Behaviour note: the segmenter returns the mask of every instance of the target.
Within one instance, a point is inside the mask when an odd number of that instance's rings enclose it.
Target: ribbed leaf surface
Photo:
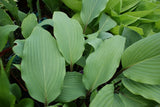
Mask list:
[[[123,79],[123,81],[122,81],[124,86],[131,92],[134,94],[143,96],[145,98],[156,101],[156,102],[160,103],[160,90],[159,92],[160,88],[160,85],[152,85],[140,83],[127,79]]]
[[[101,89],[95,97],[90,104],[90,107],[112,107],[113,102],[114,98],[114,87],[111,83],[111,85],[107,85]]]
[[[56,38],[58,45],[60,51],[68,63],[72,65],[77,61],[79,60],[82,55],[82,54],[84,50],[84,43],[83,32],[81,26],[78,22],[79,21],[73,20],[75,19],[70,19],[65,13],[59,12],[54,12],[53,18],[54,24],[54,34]]]
[[[61,102],[70,102],[78,98],[79,97],[84,96],[86,95],[86,91],[84,86],[82,82],[82,74],[81,74],[77,72],[67,72],[66,77],[65,75],[64,83],[63,87],[62,92],[58,98],[57,100]]]
[[[86,65],[84,69],[83,82],[88,90],[92,90],[99,86],[101,84],[106,82],[113,76],[116,71],[116,70],[119,65],[120,59],[124,49],[125,39],[125,38],[118,36],[105,40],[101,45],[100,45],[98,49],[87,58]]]
[[[122,56],[122,65],[124,69],[128,68],[123,74],[127,77],[135,81],[143,83],[154,84],[152,85],[158,84],[156,85],[160,84],[160,41],[160,33],[154,35],[141,40],[135,43],[126,49],[123,55]]]
[[[97,16],[101,13],[100,12],[104,10],[108,1],[109,0],[82,0],[82,7],[81,14],[80,14],[84,25],[88,25],[94,18],[99,17]]]
[[[60,54],[57,47],[55,39],[51,36],[49,32],[46,31],[40,27],[36,26],[38,27],[35,27],[32,33],[26,40],[24,46],[22,61],[21,67],[22,71],[21,72],[22,78],[25,82],[31,96],[32,97],[37,100],[44,103],[49,103],[52,101],[60,94],[63,83],[64,78],[65,74],[65,63],[64,59]]]

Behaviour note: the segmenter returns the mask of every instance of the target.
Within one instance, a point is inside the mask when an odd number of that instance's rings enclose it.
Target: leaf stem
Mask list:
[[[83,34],[85,34],[88,24],[86,24],[83,30]]]

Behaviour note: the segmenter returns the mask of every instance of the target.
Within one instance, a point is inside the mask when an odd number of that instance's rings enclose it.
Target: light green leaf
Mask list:
[[[23,21],[21,26],[22,30],[23,37],[25,38],[29,37],[32,32],[32,31],[37,24],[38,24],[37,19],[35,14],[29,14]]]
[[[97,50],[93,53],[87,58],[86,65],[84,69],[83,82],[85,85],[86,89],[90,90],[91,91],[93,90],[100,85],[108,81],[114,74],[115,73],[120,61],[122,53],[123,53],[125,41],[125,38],[118,36],[114,36],[116,37],[113,37],[104,41]]]
[[[63,83],[64,78],[65,74],[65,63],[64,59],[60,54],[57,47],[55,39],[51,36],[51,34],[42,28],[37,26],[38,27],[35,27],[31,35],[25,41],[24,47],[22,60],[21,67],[21,72],[22,78],[25,82],[30,95],[31,95],[31,97],[41,102],[48,104],[54,100],[60,94]]]
[[[160,90],[159,92],[160,88],[160,85],[152,85],[140,83],[127,79],[123,79],[122,82],[125,87],[131,92],[136,95],[140,95],[147,99],[156,101],[156,102],[160,103]]]
[[[123,103],[121,98],[120,98],[119,94],[114,94],[114,99],[113,106],[111,107],[125,107],[124,103]],[[127,106],[126,105],[126,107],[127,107]]]
[[[15,96],[17,101],[19,101],[21,97],[22,96],[20,87],[15,83],[14,83],[10,85],[10,90],[14,96]]]
[[[0,9],[0,26],[3,26],[9,24],[13,24],[13,23],[10,17],[9,16],[4,10]]]
[[[103,13],[101,16],[99,23],[99,32],[103,32],[108,31],[112,28],[116,26],[118,24],[111,18],[109,17],[111,16],[107,16],[107,15]]]
[[[9,86],[10,84],[6,74],[3,68],[3,65],[1,59],[0,60],[0,69],[1,67],[0,72],[0,106],[3,107],[12,107],[15,103],[16,99],[14,95],[10,92],[10,87]]]
[[[126,26],[130,29],[131,29],[136,32],[140,35],[143,36],[144,34],[143,29],[139,27],[133,26]]]
[[[13,61],[15,57],[15,56],[16,55],[12,56],[10,60],[8,62],[5,69],[6,72],[8,77],[9,77],[10,73],[10,69]]]
[[[126,11],[137,5],[141,0],[122,0],[123,2],[122,1],[122,6],[121,13]]]
[[[13,64],[20,72],[21,70],[21,65],[19,64]]]
[[[22,22],[25,17],[28,17],[26,16],[28,15],[23,12],[19,10],[18,11],[18,16],[20,21]]]
[[[80,12],[82,7],[82,0],[62,0],[63,3],[71,9],[75,11]]]
[[[100,32],[98,36],[98,38],[101,38],[103,40],[108,39],[114,36],[110,33],[106,32]]]
[[[99,16],[100,12],[102,12],[105,8],[108,1],[109,0],[82,0],[82,9],[80,14],[81,16],[82,22],[83,20],[84,25],[88,25],[93,19]]]
[[[97,38],[93,38],[91,39],[87,39],[86,42],[94,48],[95,51],[103,41],[101,40],[103,39]]]
[[[64,82],[63,88],[61,93],[57,100],[61,102],[70,102],[78,98],[79,97],[85,96],[86,92],[85,88],[82,82],[82,74],[81,74],[77,72],[67,72],[65,77]]]
[[[47,19],[45,20],[44,20],[40,23],[37,25],[40,26],[49,25],[53,27],[54,23],[53,25],[53,20],[51,19]]]
[[[107,85],[102,88],[95,97],[90,104],[90,107],[112,107],[113,102],[114,98],[114,87],[111,83],[110,85]]]
[[[131,45],[137,41],[143,38],[136,32],[126,27],[125,27],[122,33],[122,36],[126,38],[125,48],[129,47]]]
[[[64,13],[60,12],[54,12],[53,18],[54,24],[54,34],[56,38],[58,45],[58,47],[60,51],[68,63],[72,65],[79,60],[82,55],[82,54],[84,50],[84,43],[83,32],[81,26],[78,22],[77,20],[71,19]]]
[[[17,25],[7,25],[3,26],[0,26],[0,41],[1,39],[0,44],[0,53],[5,46],[8,40],[8,37],[11,32],[15,31],[18,27]]]
[[[17,45],[13,47],[13,49],[14,53],[20,57],[24,56],[23,55],[23,52],[25,40],[15,40],[15,42],[13,42]]]
[[[17,103],[15,107],[34,107],[34,101],[32,99],[28,98],[26,98],[22,99],[18,104]]]
[[[133,16],[129,15],[123,14],[119,16],[120,22],[120,24],[129,25],[135,22],[140,18],[138,17]]]
[[[160,33],[157,33],[156,35],[150,36],[135,43],[126,49],[122,56],[122,65],[124,69],[126,69],[123,73],[126,77],[135,81],[143,83],[151,84],[153,85],[160,84],[160,64]]]

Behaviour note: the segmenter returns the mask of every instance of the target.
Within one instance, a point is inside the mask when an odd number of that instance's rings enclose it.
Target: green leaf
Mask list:
[[[137,17],[125,14],[123,14],[119,16],[120,22],[120,24],[129,25],[135,22],[140,18],[138,17]]]
[[[126,38],[125,48],[129,47],[131,45],[137,41],[143,38],[136,32],[130,29],[125,27],[123,31],[122,36]]]
[[[141,0],[122,0],[123,2],[122,1],[122,6],[121,13],[126,11],[137,5]]]
[[[122,0],[110,0],[108,1],[105,11],[106,12],[112,16],[114,12],[117,15],[120,14],[120,12],[122,7]],[[111,14],[112,14],[112,15]]]
[[[32,99],[28,98],[26,98],[22,99],[18,104],[17,103],[15,107],[34,107],[34,101]]]
[[[100,12],[102,12],[105,8],[108,1],[109,0],[82,0],[82,9],[80,14],[81,16],[82,22],[83,20],[84,25],[88,25],[93,19],[99,16]]]
[[[156,101],[156,102],[160,103],[160,90],[159,92],[160,88],[160,85],[152,85],[140,83],[127,79],[123,79],[122,82],[125,87],[131,92],[136,95],[140,95],[147,99]]]
[[[112,107],[113,102],[114,98],[114,87],[111,83],[110,85],[107,85],[102,88],[95,97],[90,104],[90,107]]]
[[[3,26],[9,24],[13,24],[13,23],[10,17],[9,16],[4,10],[0,9],[0,26]]]
[[[135,81],[143,83],[151,84],[153,85],[160,84],[160,64],[160,33],[157,33],[156,35],[150,36],[135,43],[126,49],[122,56],[122,65],[124,69],[126,69],[123,73],[126,77]]]
[[[100,32],[98,36],[98,38],[101,38],[103,40],[108,39],[114,36],[110,33],[106,32]]]
[[[37,19],[35,15],[36,14],[29,14],[23,21],[21,26],[22,30],[23,37],[25,38],[29,37],[32,32],[32,31],[37,24],[38,24]]]
[[[108,81],[114,74],[115,73],[120,61],[122,53],[123,53],[125,41],[125,38],[118,36],[114,36],[116,37],[113,37],[104,41],[96,51],[90,55],[89,56],[87,59],[85,68],[84,69],[83,82],[85,85],[86,89],[90,90],[91,91],[93,90],[100,85]]]
[[[10,92],[10,87],[9,86],[10,84],[7,76],[3,68],[3,65],[1,59],[0,60],[0,69],[1,67],[0,72],[0,89],[1,87],[0,92],[0,106],[3,107],[11,107],[15,104],[15,100],[16,100],[14,95]]]
[[[14,96],[15,96],[17,101],[19,101],[21,97],[22,96],[20,87],[15,83],[14,83],[10,85],[10,90]]]
[[[42,28],[37,26],[38,27],[35,27],[31,35],[25,41],[24,47],[22,60],[21,67],[21,72],[22,78],[25,82],[30,95],[31,95],[31,97],[37,100],[46,104],[48,104],[54,100],[60,94],[63,83],[64,78],[65,74],[65,63],[64,59],[60,54],[57,47],[55,39],[51,36],[51,34]]]
[[[63,3],[71,9],[75,11],[80,12],[82,7],[82,0],[62,0]]]
[[[103,32],[108,31],[112,28],[116,26],[118,24],[111,18],[109,17],[111,16],[107,16],[107,15],[103,13],[101,16],[99,23],[99,32]]]
[[[10,74],[10,69],[13,61],[15,57],[15,56],[16,55],[12,56],[10,60],[8,62],[5,70],[7,74],[8,78]]]
[[[131,29],[136,32],[140,35],[142,35],[140,36],[144,35],[143,29],[139,27],[133,26],[126,26],[130,29]]]
[[[8,40],[8,37],[11,32],[15,31],[18,27],[19,26],[13,25],[6,25],[4,26],[0,26],[0,41],[1,39],[0,46],[0,53],[5,46]]]
[[[23,55],[23,52],[25,40],[15,40],[14,44],[15,43],[16,44],[13,48],[14,53],[20,57],[24,56]]]
[[[114,99],[113,106],[111,107],[127,107],[129,106],[125,106],[123,102],[122,101],[122,100],[119,95],[120,94],[114,94]]]
[[[72,65],[79,60],[82,55],[82,54],[84,50],[84,40],[81,26],[78,22],[77,20],[71,19],[64,13],[60,12],[54,12],[53,18],[54,24],[54,34],[56,38],[58,45],[58,47],[60,51],[68,63]]]
[[[81,74],[77,72],[67,72],[66,77],[65,75],[64,83],[62,91],[60,95],[57,99],[58,101],[63,102],[70,102],[78,98],[79,97],[85,96],[86,92],[85,88],[82,82],[82,74]]]
[[[44,20],[40,23],[37,25],[40,26],[49,25],[53,27],[54,23],[53,25],[53,20],[51,19],[47,19],[45,20]]]
[[[26,16],[28,15],[23,12],[19,10],[18,13],[19,20],[22,22],[23,21],[25,17],[28,17]]]

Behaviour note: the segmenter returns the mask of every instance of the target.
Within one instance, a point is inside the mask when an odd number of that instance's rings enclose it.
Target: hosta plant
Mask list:
[[[21,99],[21,91],[18,85],[9,82],[10,73],[9,70],[12,62],[15,56],[12,57],[5,68],[5,70],[1,59],[0,62],[0,84],[1,88],[0,93],[0,105],[3,106],[19,107],[26,106],[34,106],[34,102],[41,103],[46,107],[91,107],[154,107],[159,106],[160,100],[160,33],[156,33],[158,30],[152,35],[146,37],[133,28],[128,26],[130,24],[122,24],[121,13],[128,14],[133,14],[128,12],[141,7],[136,7],[146,2],[146,0],[139,0],[136,2],[128,4],[127,0],[119,0],[116,5],[115,0],[75,0],[77,4],[82,6],[77,8],[72,5],[71,9],[81,12],[76,16],[70,17],[65,13],[61,11],[55,11],[53,7],[48,9],[53,12],[52,18],[44,20],[39,24],[36,15],[32,13],[27,15],[20,23],[22,25],[15,25],[11,22],[0,27],[0,50],[1,52],[7,43],[10,32],[12,32],[19,28],[21,29],[21,34],[23,35],[23,39],[17,39],[14,41],[13,52],[22,59],[20,64],[14,64],[20,71],[21,77],[30,96],[30,98]],[[134,27],[139,29],[137,26],[145,23],[142,22],[150,22],[149,19],[140,18],[132,23]],[[69,0],[62,0],[66,5],[70,7]],[[117,35],[113,33],[118,25],[119,27]],[[11,21],[9,17],[5,12],[5,16]],[[48,25],[52,30],[46,28]],[[156,20],[154,24],[159,23]],[[48,7],[53,6],[48,4]],[[42,0],[46,2],[47,4],[47,0]],[[158,11],[159,7],[155,9]],[[111,8],[112,5],[115,8]],[[154,3],[150,1],[149,3]]]

